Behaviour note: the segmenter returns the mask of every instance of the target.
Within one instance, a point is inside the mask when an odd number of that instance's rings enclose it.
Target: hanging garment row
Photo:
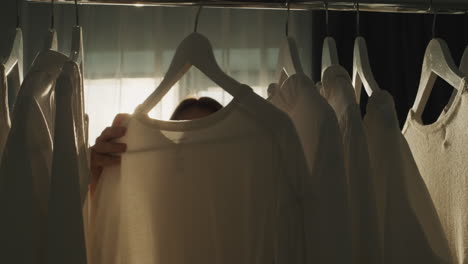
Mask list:
[[[342,67],[338,66],[333,39],[328,36],[324,45],[324,68],[321,87],[322,96],[316,91],[314,84],[303,72],[294,39],[287,37],[280,51],[277,77],[280,82],[269,86],[269,101],[288,115],[293,123],[302,145],[309,170],[309,177],[302,182],[304,190],[301,201],[304,218],[304,228],[305,262],[313,263],[464,263],[452,255],[454,248],[449,246],[445,233],[429,193],[414,161],[409,147],[399,129],[392,97],[386,92],[381,90],[373,77],[369,62],[365,40],[361,36],[356,39],[353,81]],[[103,207],[121,195],[109,190],[116,188],[107,186],[116,184],[116,176],[124,170],[117,168],[112,172],[101,177],[112,183],[102,183],[97,192],[104,195],[100,198],[105,201],[106,194],[113,198],[104,202],[95,200],[97,209],[90,213],[97,225],[90,229],[93,242],[96,237],[111,237],[112,242],[119,238],[97,231],[112,225],[112,221],[104,222],[98,220],[121,212],[123,208],[135,208],[142,200],[131,206],[118,205],[114,210],[103,214]],[[194,226],[183,221],[189,230],[175,228],[174,237],[184,237],[173,241],[175,248],[157,247],[162,253],[152,257],[170,261],[175,260],[186,263],[195,258],[201,261],[215,261],[213,254],[194,254],[194,245],[201,240],[191,243],[185,240],[187,234],[192,234]],[[105,239],[91,246],[91,261],[102,262],[124,259],[129,262],[143,261],[127,243],[122,249],[114,243],[109,252],[100,247],[110,243]],[[155,217],[152,221],[142,224],[131,224],[131,229],[119,233],[122,229],[107,231],[135,238],[136,244],[142,239],[131,234],[138,226],[144,226],[162,233],[162,228],[157,223],[160,217]],[[356,94],[360,94],[360,88],[363,84],[370,97],[367,114],[363,122],[360,116]],[[208,248],[216,248],[220,243],[222,235],[213,230],[216,221],[208,224],[206,234],[215,233]],[[168,233],[155,235],[156,241],[145,241],[144,245],[164,243]],[[123,167],[127,158],[129,169],[132,156],[140,151],[130,149],[124,154]],[[206,211],[216,215],[215,219],[221,219],[218,207],[211,207]],[[173,84],[176,71],[166,76]],[[192,217],[191,213],[182,211],[178,216]],[[237,257],[235,262],[249,262],[247,258]],[[229,251],[218,249],[217,258]],[[266,254],[248,251],[246,256]],[[132,145],[131,141],[124,137],[121,142]],[[131,134],[131,121],[129,121],[127,136]],[[181,170],[196,171],[192,166]],[[206,166],[210,166],[211,159],[207,157]],[[176,221],[170,217],[163,222]],[[435,52],[429,45],[428,53]],[[232,221],[230,226],[236,226],[236,221]],[[163,94],[157,94],[158,102]],[[194,189],[206,190],[206,186]],[[192,201],[191,197],[181,201]],[[146,233],[144,229],[136,234]],[[204,252],[199,247],[196,252]],[[294,262],[294,257],[286,262]],[[235,252],[247,252],[239,249]],[[187,255],[180,256],[180,251]],[[168,128],[159,127],[162,131]],[[165,203],[171,203],[168,198]]]
[[[1,113],[11,120],[11,129],[5,130],[8,135],[5,142],[0,167],[0,202],[3,214],[0,221],[1,231],[0,245],[2,249],[1,256],[8,263],[67,263],[69,258],[74,259],[75,263],[86,263],[83,224],[81,207],[87,192],[88,167],[86,129],[86,119],[84,115],[83,88],[83,80],[80,68],[83,54],[81,29],[78,24],[73,28],[71,54],[67,56],[57,51],[57,37],[54,28],[54,20],[52,15],[51,28],[48,32],[43,50],[37,55],[19,90],[16,100],[1,106],[9,110]],[[11,59],[20,66],[16,68],[22,75],[22,48],[21,29],[18,22],[17,33]],[[2,91],[7,91],[6,87],[2,87]],[[14,67],[10,61],[9,68]]]
[[[402,134],[399,128],[393,100],[390,94],[380,89],[370,67],[365,39],[357,34],[354,50],[353,78],[340,66],[333,37],[324,39],[321,82],[317,84],[304,73],[296,42],[287,32],[281,47],[277,68],[276,82],[269,86],[267,100],[257,95],[250,87],[231,78],[218,67],[210,41],[196,30],[181,42],[160,85],[123,123],[127,133],[116,141],[127,146],[119,165],[105,167],[92,193],[87,191],[89,179],[87,125],[84,107],[82,66],[83,43],[77,15],[77,25],[73,28],[71,56],[57,52],[57,37],[52,23],[43,51],[38,54],[24,80],[13,104],[2,99],[6,118],[11,118],[0,163],[0,205],[4,214],[0,221],[0,255],[10,263],[312,263],[465,263],[468,245],[465,189],[466,159],[465,124],[466,68],[468,56],[464,56],[460,71],[456,66],[444,41],[434,38],[427,47],[417,99]],[[207,117],[188,121],[164,121],[151,118],[147,115],[193,65],[234,98],[228,105]],[[421,114],[437,75],[458,89],[435,125],[422,125]],[[366,116],[362,119],[358,104],[362,85],[369,98]],[[21,51],[12,51],[13,63],[19,64]],[[2,91],[8,88],[4,81]]]

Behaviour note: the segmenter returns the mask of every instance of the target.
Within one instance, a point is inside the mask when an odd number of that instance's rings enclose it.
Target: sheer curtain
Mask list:
[[[82,6],[80,10],[80,23],[84,30],[85,52],[85,83],[86,109],[90,119],[90,141],[91,145],[104,128],[110,125],[116,113],[131,113],[156,88],[167,69],[178,45],[189,33],[193,32],[196,7],[126,7],[104,6]],[[265,98],[268,84],[275,81],[275,68],[280,45],[285,35],[286,11],[245,10],[237,9],[203,8],[197,30],[209,38],[214,48],[216,58],[222,69],[240,82],[251,86],[259,94]],[[193,67],[166,96],[150,115],[155,118],[167,120],[179,102],[187,97],[210,96],[224,105],[230,101],[231,97]],[[310,72],[311,56],[311,13],[303,11],[291,11],[290,26],[290,35],[296,37],[306,73]],[[74,23],[74,10],[72,5],[56,6],[56,26],[58,33],[60,50],[68,54],[70,46],[70,38],[71,28]],[[49,18],[48,5],[31,5],[27,7],[29,13],[42,13],[41,17],[36,19],[42,22],[40,30],[37,21],[28,22],[29,29],[46,33]],[[44,34],[40,33],[36,37],[43,38]]]

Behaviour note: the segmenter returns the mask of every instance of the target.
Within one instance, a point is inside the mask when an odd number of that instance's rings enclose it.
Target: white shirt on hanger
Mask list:
[[[415,116],[414,112],[410,110],[403,132],[413,154],[417,165],[426,184],[440,219],[451,250],[452,259],[451,263],[468,263],[468,187],[467,183],[468,179],[468,139],[467,135],[468,127],[468,87],[465,79],[459,88],[451,106],[434,124],[423,125],[421,120]]]
[[[293,126],[287,117],[253,92],[249,87],[247,93],[234,98],[225,108],[204,118],[190,121],[163,121],[151,119],[141,114],[136,114],[128,120],[126,136],[118,140],[127,144],[127,151],[122,156],[122,165],[106,168],[103,172],[93,197],[88,199],[87,234],[89,263],[137,263],[141,264],[186,263],[208,264],[213,263],[233,264],[244,263],[304,263],[302,201],[304,196],[303,183],[308,173],[302,150]]]
[[[303,74],[297,74],[290,76],[280,88],[275,84],[270,85],[269,90],[270,96],[269,101],[288,115],[294,124],[300,139],[308,165],[309,176],[303,187],[306,191],[304,219],[305,225],[307,259],[308,263],[348,263],[351,258],[351,252],[350,215],[348,203],[348,190],[343,158],[343,150],[339,128],[335,114],[324,98],[318,92],[312,80]]]
[[[395,264],[414,263],[450,263],[450,253],[446,237],[443,232],[441,224],[430,195],[418,169],[408,145],[400,130],[393,99],[388,92],[382,90],[373,93],[368,102],[366,115],[364,121],[368,141],[369,151],[375,179],[377,186],[380,232],[384,240],[384,255],[385,263]]]
[[[47,217],[48,199],[52,157],[53,131],[55,112],[55,104],[53,93],[57,78],[61,72],[62,65],[68,58],[61,54],[51,51],[47,51],[39,54],[35,60],[20,89],[12,116],[12,125],[0,164],[0,203],[2,210],[2,216],[0,220],[0,246],[1,250],[0,254],[6,262],[23,263],[39,263],[45,260]]]
[[[321,92],[335,111],[341,131],[341,137],[344,148],[344,161],[349,187],[349,191],[351,214],[351,221],[353,245],[353,259],[351,263],[380,263],[381,257],[379,253],[381,249],[380,238],[378,234],[378,224],[376,202],[376,192],[374,183],[371,174],[371,170],[366,136],[364,130],[359,107],[357,103],[351,80],[345,69],[338,65],[333,65],[326,69],[322,78],[322,87]]]
[[[47,264],[75,263],[80,264],[86,263],[86,255],[83,218],[81,204],[80,183],[84,184],[87,189],[87,183],[81,183],[86,180],[79,177],[87,171],[87,160],[85,154],[79,155],[79,149],[84,145],[83,122],[78,105],[82,81],[82,77],[77,64],[69,60],[64,65],[56,84],[55,91],[56,113],[54,131],[54,150],[53,155],[48,209]]]

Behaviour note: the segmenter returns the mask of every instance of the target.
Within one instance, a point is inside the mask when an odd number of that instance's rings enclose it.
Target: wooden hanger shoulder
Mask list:
[[[147,114],[164,96],[183,75],[188,71],[191,66],[195,66],[202,72],[219,86],[234,97],[243,92],[245,87],[222,71],[216,61],[211,44],[206,37],[198,33],[192,33],[182,41],[178,47],[167,72],[159,86],[156,89],[147,99],[143,104],[138,107],[137,112]]]
[[[82,63],[84,54],[83,53],[83,38],[82,27],[78,26],[74,26],[72,30],[72,37],[71,46],[70,59],[79,65]]]
[[[334,38],[330,37],[326,37],[324,40],[322,50],[322,68],[321,66],[322,78],[324,73],[327,68],[333,65],[339,65],[339,60],[336,45]]]
[[[467,46],[464,51],[461,61],[460,66],[459,68],[462,73],[466,76],[468,76],[468,46]]]
[[[58,49],[58,44],[57,33],[55,29],[49,29],[46,36],[44,44],[44,50],[50,50],[57,51]]]
[[[6,58],[3,63],[7,75],[12,71],[15,66],[18,66],[19,74],[20,72],[20,80],[22,80],[23,70],[23,36],[21,28],[17,28],[15,32],[15,36],[10,50]]]
[[[367,47],[365,39],[362,37],[357,37],[355,40],[353,56],[353,85],[355,89],[357,102],[359,103],[362,86],[364,87],[368,96],[371,96],[374,91],[380,90],[380,88],[374,77],[369,60]]]
[[[293,37],[287,37],[283,42],[281,46],[278,59],[276,75],[276,79],[279,80],[280,87],[282,83],[287,77],[297,73],[304,73],[302,66],[296,42]]]
[[[459,89],[464,77],[463,73],[457,68],[451,55],[448,46],[444,40],[437,38],[430,41],[426,49],[420,81],[415,101],[412,109],[415,113],[417,118],[421,118],[422,114],[435,83],[437,77],[440,77],[456,89]]]

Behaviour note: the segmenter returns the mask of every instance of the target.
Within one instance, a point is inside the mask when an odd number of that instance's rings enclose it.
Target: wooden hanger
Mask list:
[[[368,56],[368,52],[366,42],[363,37],[356,37],[354,46],[353,63],[353,85],[355,89],[356,97],[358,104],[360,101],[361,89],[363,85],[369,98],[373,92],[380,90],[380,88],[374,77],[370,64]]]
[[[322,65],[321,69],[322,75],[322,79],[324,73],[327,68],[333,65],[339,65],[338,52],[337,53],[336,43],[334,38],[330,36],[329,31],[329,21],[328,6],[328,2],[324,0],[324,4],[326,13],[326,30],[327,38],[326,36],[323,43],[322,52]]]
[[[82,27],[80,26],[74,26],[72,32],[71,48],[70,59],[78,64],[81,64],[83,60],[83,42]]]
[[[148,114],[155,105],[160,102],[164,96],[173,86],[189,69],[192,65],[196,67],[219,86],[235,98],[243,91],[248,88],[245,87],[222,71],[216,61],[211,44],[206,37],[196,32],[197,22],[201,7],[199,8],[195,25],[195,32],[184,39],[178,47],[168,70],[161,83],[151,95],[137,108],[136,112]]]
[[[7,75],[17,66],[20,77],[20,81],[22,81],[23,77],[23,36],[21,28],[16,28],[15,36],[13,42],[11,49],[7,57],[4,59],[3,64],[5,68],[6,74]]]
[[[54,4],[54,0],[51,0],[51,6],[50,4],[51,10],[51,25],[47,33],[44,44],[44,49],[45,51],[50,50],[56,51],[58,50],[58,46],[57,33],[55,29],[55,22],[54,9],[55,5]]]
[[[459,69],[464,76],[468,76],[468,47],[466,47],[462,57],[461,60],[460,64]],[[453,91],[448,103],[447,104],[444,108],[445,113],[450,108],[454,101],[458,93],[458,91],[456,90],[454,91]]]
[[[287,9],[288,15],[287,13],[286,28],[286,37],[281,46],[278,59],[277,68],[276,79],[280,81],[278,83],[281,88],[282,83],[290,76],[297,73],[304,73],[300,59],[298,49],[295,40],[291,37],[289,37],[289,24],[290,4],[289,0],[287,3]]]
[[[447,44],[445,41],[439,38],[435,38],[436,12],[434,12],[433,24],[432,26],[433,38],[429,43],[426,49],[420,81],[415,101],[412,109],[417,118],[421,119],[423,112],[435,83],[437,77],[440,77],[453,87],[458,90],[463,82],[464,75],[455,64]],[[465,65],[462,58],[462,63],[461,68],[464,69]],[[449,106],[453,99],[452,97],[449,102]],[[432,1],[430,9],[432,11]]]
[[[79,13],[77,0],[75,0],[75,7],[76,25],[73,27],[72,31],[71,48],[70,59],[78,64],[82,64],[84,54],[83,53],[83,38],[82,27],[80,26],[79,19]]]
[[[333,65],[339,65],[338,53],[337,52],[336,43],[333,37],[326,37],[324,40],[323,44],[322,53],[322,77],[325,70],[329,67]]]
[[[4,66],[6,75],[8,75],[17,65],[19,77],[20,84],[23,79],[23,54],[24,56],[23,47],[23,35],[22,30],[20,25],[21,23],[20,5],[19,0],[16,0],[16,29],[15,34],[11,48],[6,54],[7,54],[3,61],[1,62]]]
[[[11,47],[8,51],[6,56],[0,63],[2,63],[5,71],[5,76],[10,76],[10,74],[13,74],[14,81],[9,88],[10,82],[5,82],[4,92],[2,90],[2,96],[1,101],[7,103],[1,107],[6,107],[5,111],[8,116],[13,109],[20,86],[23,80],[23,65],[24,61],[23,40],[23,34],[20,25],[21,20],[19,7],[20,7],[18,0],[16,2],[17,17],[15,34],[13,40]]]
[[[424,109],[431,92],[433,88],[437,77],[440,77],[453,87],[458,90],[462,82],[464,76],[462,72],[457,68],[451,55],[448,46],[444,40],[437,38],[430,41],[426,49],[420,81],[415,101],[412,109],[418,118],[421,118]]]
[[[468,46],[467,46],[464,51],[461,61],[460,66],[459,68],[462,73],[466,76],[468,76]]]
[[[362,86],[364,86],[366,92],[369,97],[371,96],[373,92],[380,90],[380,88],[374,77],[369,60],[368,51],[366,42],[364,38],[360,36],[360,19],[359,2],[356,3],[357,17],[357,21],[356,25],[357,31],[357,36],[355,40],[354,46],[353,57],[353,85],[355,90],[357,103],[361,102],[360,101],[361,93]]]

